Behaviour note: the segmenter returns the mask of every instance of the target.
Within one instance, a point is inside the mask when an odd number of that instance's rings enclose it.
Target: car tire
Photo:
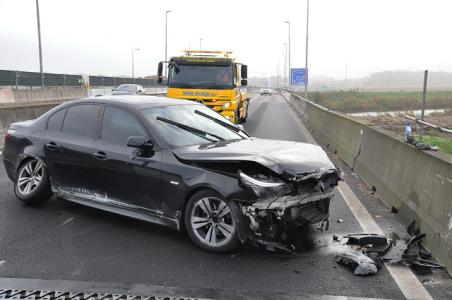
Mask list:
[[[50,186],[50,181],[46,167],[40,159],[33,158],[26,161],[19,167],[14,184],[14,191],[17,198],[21,201],[29,205],[39,205],[44,203],[49,200],[52,194]]]
[[[186,207],[184,216],[185,222],[185,227],[188,234],[192,241],[200,248],[211,252],[222,253],[232,250],[238,246],[239,242],[238,236],[239,224],[242,217],[241,212],[237,204],[232,201],[227,201],[219,194],[211,190],[201,190],[193,195],[189,200]]]

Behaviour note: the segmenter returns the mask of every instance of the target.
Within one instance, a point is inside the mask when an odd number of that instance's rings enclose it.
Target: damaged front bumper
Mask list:
[[[253,203],[241,206],[242,212],[249,224],[248,233],[248,239],[258,245],[270,250],[280,250],[291,251],[287,238],[287,231],[292,228],[308,224],[313,224],[323,222],[328,222],[330,202],[334,195],[334,188],[339,180],[341,179],[338,171],[325,172],[322,176],[311,176],[306,180],[296,180],[288,184],[281,180],[273,178],[271,179],[260,177],[252,177],[239,172],[239,178],[241,186],[253,191],[259,199]]]

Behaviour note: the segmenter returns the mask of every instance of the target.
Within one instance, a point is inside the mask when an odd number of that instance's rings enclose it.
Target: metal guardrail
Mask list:
[[[452,134],[452,129],[447,128],[436,125],[408,115],[404,115],[405,118],[413,121],[422,125],[427,126],[436,130],[440,132],[445,133]],[[327,111],[331,111],[331,110],[309,100],[301,96],[294,93],[290,90],[288,89],[282,88],[279,90],[284,91],[290,93],[294,96],[309,102],[313,105],[317,106],[318,107]]]
[[[404,116],[405,118],[413,121],[422,125],[427,126],[439,131],[440,132],[452,134],[452,130],[447,128],[441,127],[437,125],[421,120],[411,116],[405,115]]]

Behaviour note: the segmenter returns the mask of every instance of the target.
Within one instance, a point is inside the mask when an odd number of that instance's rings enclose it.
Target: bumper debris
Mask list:
[[[403,264],[409,266],[414,271],[419,274],[424,274],[431,273],[433,269],[444,269],[444,266],[440,264],[432,257],[431,253],[422,246],[421,241],[426,235],[420,233],[420,230],[415,228],[414,220],[408,228],[407,232],[411,235],[405,240],[399,238],[395,235],[392,237],[387,237],[383,235],[373,234],[350,234],[343,237],[333,236],[333,241],[348,245],[349,247],[346,252],[336,255],[335,260],[339,263],[349,266],[353,270],[355,275],[360,275],[375,274],[383,262],[394,264]]]

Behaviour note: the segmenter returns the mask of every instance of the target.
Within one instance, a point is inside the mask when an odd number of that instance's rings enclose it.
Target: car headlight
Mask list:
[[[254,192],[256,196],[260,198],[264,198],[277,197],[286,194],[290,192],[290,188],[285,182],[278,180],[274,180],[267,177],[265,180],[260,180],[252,177],[246,174],[241,171],[238,172],[239,178],[239,182],[242,187],[249,189]]]
[[[231,105],[231,103],[229,102],[224,103],[221,107],[223,109],[229,108]]]

